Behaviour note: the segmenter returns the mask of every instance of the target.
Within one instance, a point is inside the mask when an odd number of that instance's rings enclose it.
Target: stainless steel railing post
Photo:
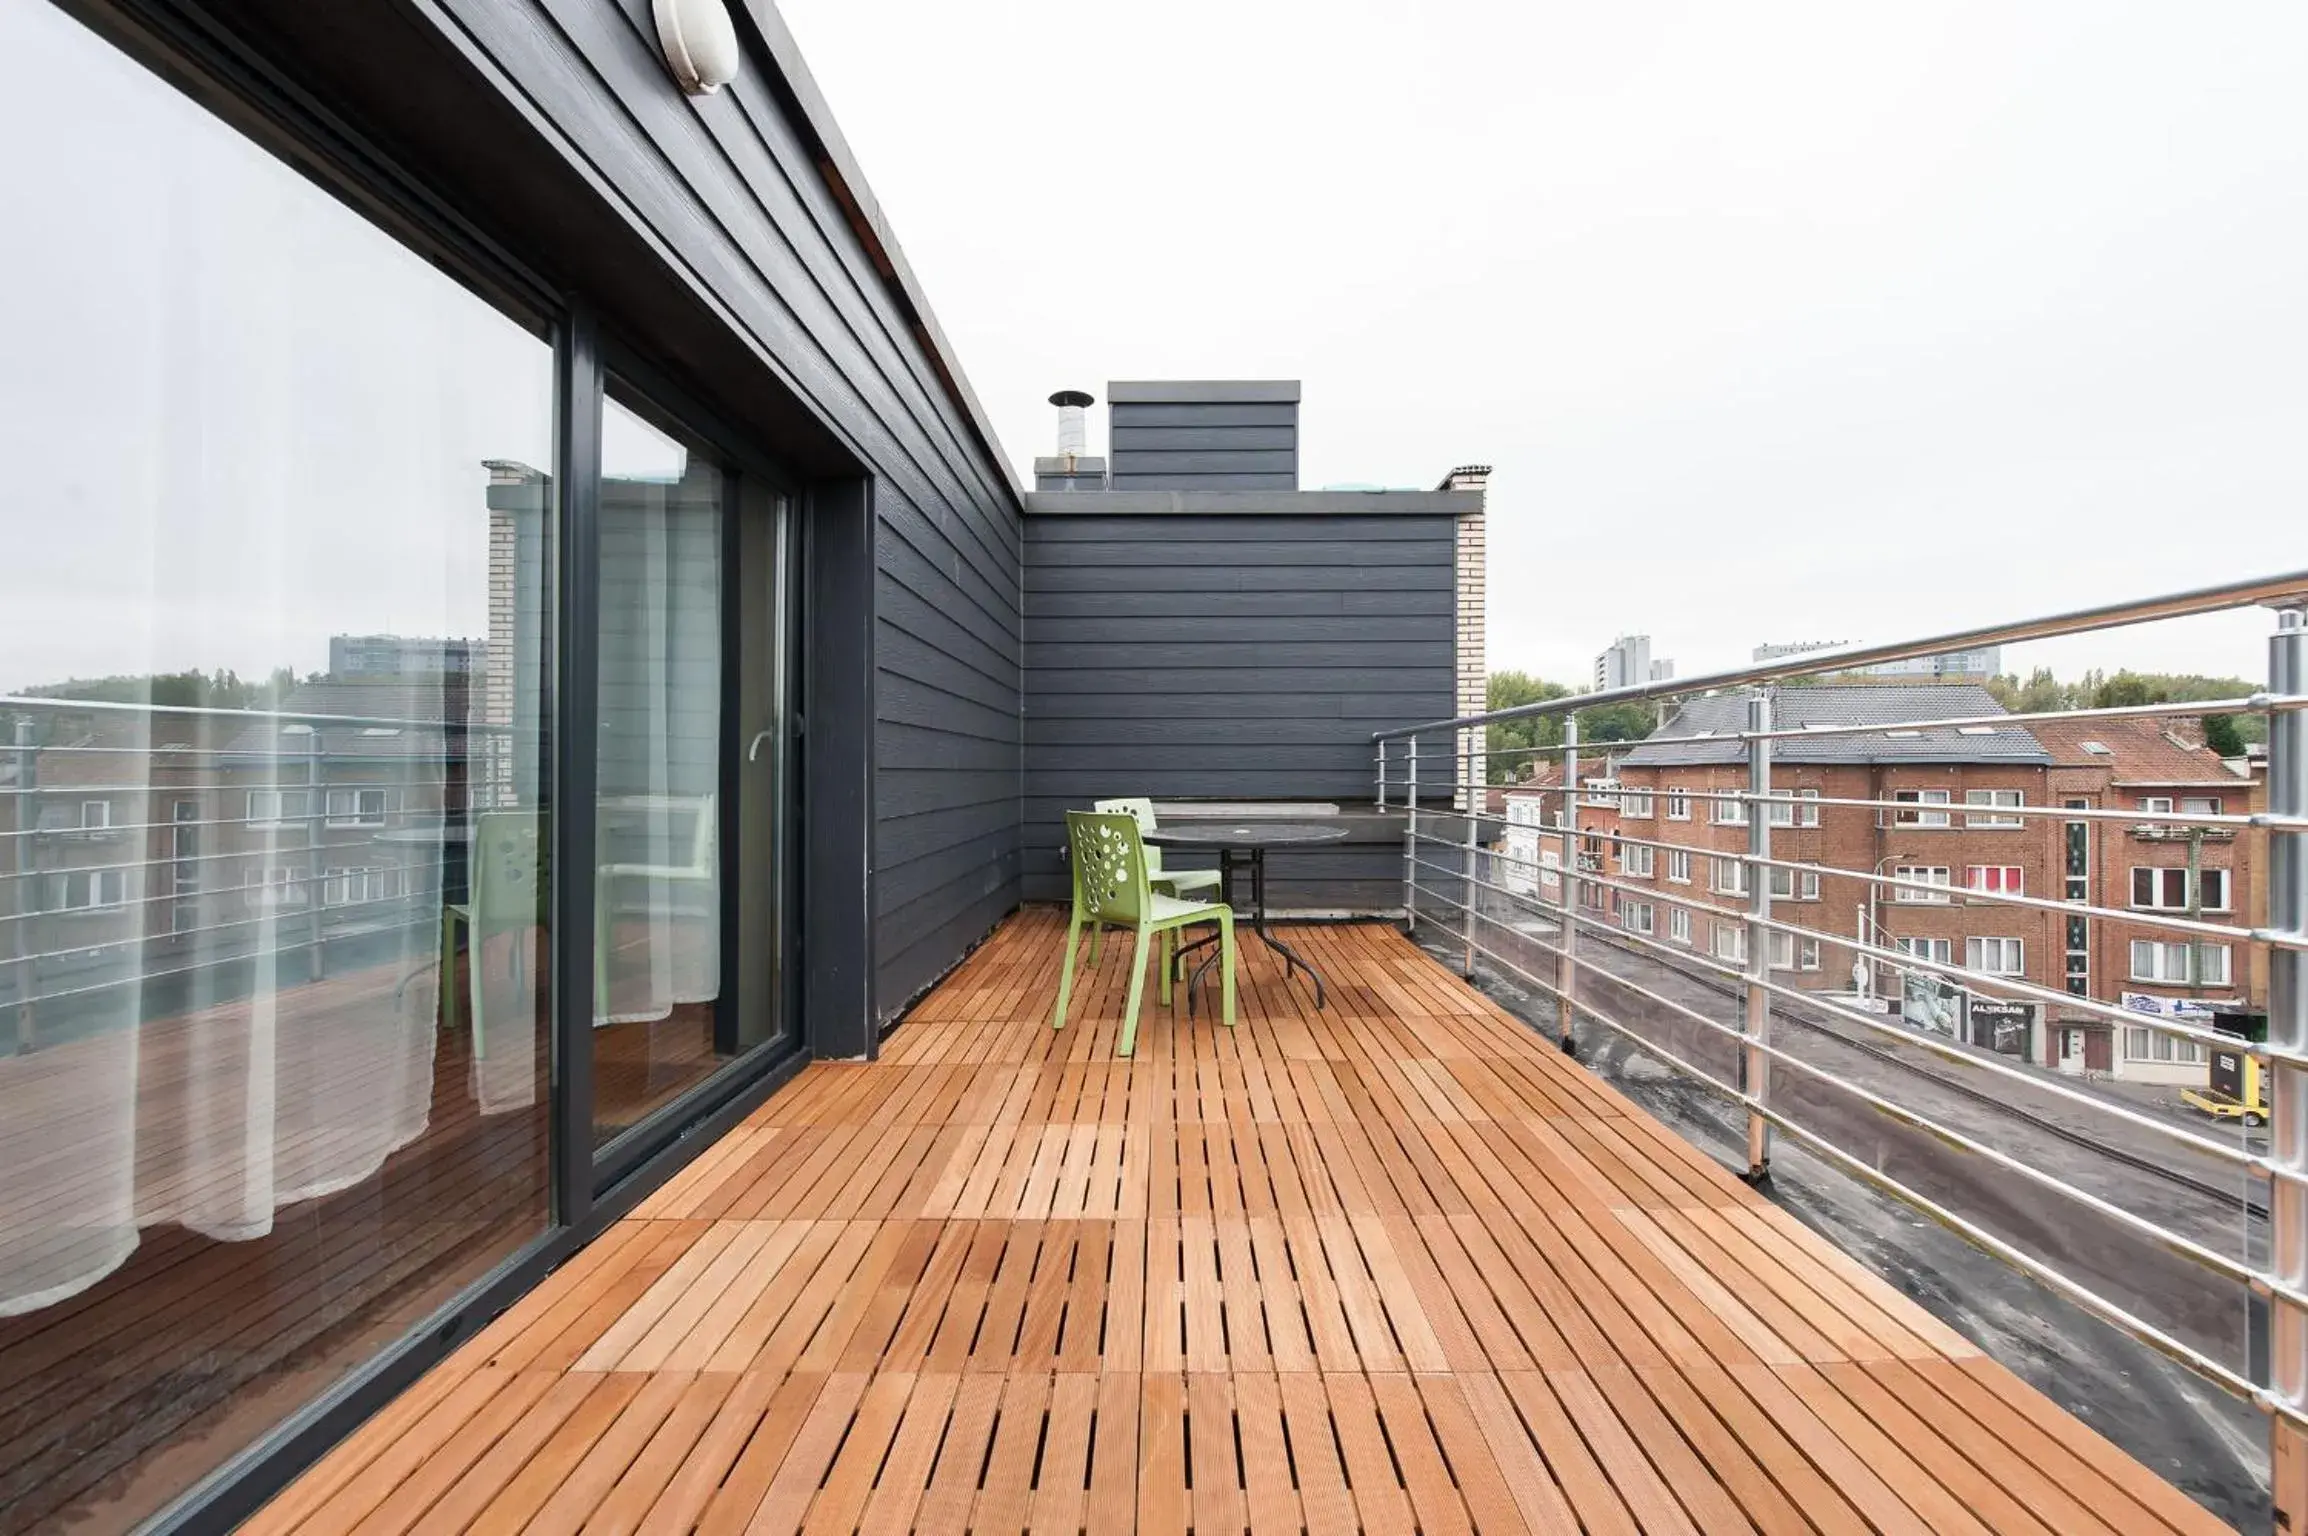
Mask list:
[[[1483,788],[1477,781],[1475,757],[1465,749],[1473,733],[1460,731],[1459,776],[1463,787],[1463,811],[1465,816],[1464,887],[1466,910],[1462,913],[1463,949],[1462,975],[1471,981],[1474,977],[1476,907],[1481,903],[1477,880],[1477,840]]]
[[[1386,807],[1387,773],[1387,752],[1388,742],[1382,738],[1377,742],[1377,764],[1376,805],[1381,811]]]
[[[1772,895],[1770,885],[1771,831],[1771,737],[1772,708],[1769,694],[1758,693],[1747,701],[1748,855],[1749,912],[1744,1017],[1745,1046],[1740,1077],[1743,1091],[1760,1105],[1769,1098],[1769,994],[1766,987],[1770,965]],[[1760,1108],[1750,1106],[1747,1123],[1747,1178],[1757,1181],[1768,1172],[1770,1123]]]
[[[1563,716],[1563,777],[1560,887],[1561,951],[1558,961],[1558,1043],[1567,1051],[1573,1049],[1573,1029],[1576,993],[1576,925],[1575,918],[1578,839],[1577,790],[1580,770],[1578,746],[1579,732],[1576,714]]]
[[[2281,943],[2268,945],[2268,1097],[2270,1112],[2269,1158],[2279,1173],[2308,1174],[2308,1070],[2296,1064],[2308,1050],[2308,954]],[[2275,709],[2268,716],[2268,812],[2274,817],[2308,817],[2308,712]],[[2308,834],[2278,826],[2271,829],[2268,842],[2268,925],[2277,934],[2297,934],[2308,925]],[[2278,1295],[2270,1301],[2269,1389],[2280,1410],[2308,1411],[2308,1311]],[[2308,1429],[2281,1411],[2271,1419],[2271,1481],[2276,1530],[2297,1533],[2308,1528]],[[2308,1282],[2308,1185],[2282,1176],[2270,1179],[2270,1271],[2275,1282],[2296,1292]],[[2308,617],[2299,607],[2282,610],[2270,643],[2269,688],[2275,696],[2296,695],[2308,686]]]
[[[1417,739],[1414,734],[1406,742],[1406,827],[1404,845],[1404,911],[1406,932],[1415,931],[1415,871],[1418,805],[1418,760]]]

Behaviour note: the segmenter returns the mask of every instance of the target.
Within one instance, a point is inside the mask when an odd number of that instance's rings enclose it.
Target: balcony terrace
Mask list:
[[[2210,1531],[2218,1521],[1726,1171],[1385,925],[1288,929],[1330,979],[1325,1012],[1252,945],[1234,1031],[1149,1003],[1134,1059],[1115,1059],[1126,944],[1078,978],[1072,1025],[1049,1028],[1063,929],[1046,910],[1013,917],[921,1003],[872,1063],[818,1062],[273,1501],[251,1531],[572,1530],[1556,1530]]]

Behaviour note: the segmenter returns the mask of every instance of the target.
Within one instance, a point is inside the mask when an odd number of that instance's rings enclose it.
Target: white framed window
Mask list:
[[[1977,809],[1967,810],[1964,823],[1967,828],[2019,828],[2025,825],[2026,817],[2006,813],[2025,805],[2025,792],[2017,789],[1976,789],[1965,791],[1965,805]]]
[[[1968,891],[1992,894],[2024,895],[2024,867],[2014,865],[1974,865],[1967,868],[1965,886]]]
[[[79,826],[84,830],[105,830],[112,825],[112,805],[109,800],[97,799],[81,801]]]
[[[1743,861],[1733,857],[1717,856],[1712,859],[1711,889],[1717,893],[1740,896],[1749,894],[1748,869]]]
[[[88,870],[57,873],[49,877],[50,910],[62,912],[89,912],[116,909],[126,904],[124,872],[117,870]]]
[[[1743,924],[1717,921],[1713,926],[1713,952],[1717,958],[1735,963],[1744,963],[1746,956],[1746,932]]]
[[[1973,937],[1966,940],[1966,969],[1999,975],[2025,975],[2024,943],[2020,938]]]
[[[2131,906],[2138,909],[2169,911],[2187,911],[2191,907],[2188,872],[2185,868],[2135,866],[2131,872]],[[2209,912],[2229,911],[2229,871],[2222,868],[2200,869],[2198,876],[2202,910]]]
[[[1666,815],[1668,819],[1687,821],[1691,819],[1690,799],[1686,789],[1670,785],[1666,790]]]
[[[1814,901],[1819,899],[1820,877],[1816,871],[1802,871],[1773,867],[1767,871],[1768,881],[1772,895],[1776,898],[1793,900]]]
[[[1723,825],[1746,825],[1748,818],[1748,807],[1746,801],[1737,797],[1740,791],[1726,789],[1718,792],[1724,797],[1711,800],[1710,818],[1713,823]]]
[[[1620,813],[1623,819],[1648,819],[1654,816],[1654,796],[1648,791],[1627,790],[1622,792]]]
[[[1891,947],[1916,958],[1943,963],[1952,963],[1952,940],[1944,938],[1894,938]]]
[[[1820,826],[1818,800],[1820,793],[1816,788],[1791,791],[1773,791],[1768,803],[1770,824],[1774,826],[1792,826],[1815,827]]]
[[[1911,885],[1904,884],[1893,887],[1893,901],[1899,904],[1946,904],[1951,898],[1946,892],[1951,885],[1951,869],[1946,866],[1902,866],[1895,866],[1893,872],[1895,879],[1937,889],[1918,889]]]
[[[248,791],[246,822],[253,827],[279,826],[306,817],[307,793],[301,790],[261,789]]]
[[[1621,908],[1622,926],[1629,931],[1646,935],[1654,933],[1654,908],[1649,902],[1625,902]]]
[[[2231,978],[2229,948],[2223,945],[2145,940],[2134,940],[2131,945],[2131,975],[2133,980],[2185,985],[2227,985]],[[2197,960],[2200,973],[2191,978],[2191,955]]]
[[[329,869],[323,887],[323,905],[328,906],[358,905],[389,900],[401,895],[401,872],[398,868],[369,866],[337,866]]]
[[[2133,1061],[2201,1065],[2206,1061],[2206,1048],[2198,1042],[2176,1038],[2163,1031],[2141,1026],[2127,1026],[2123,1032],[2125,1059]]]
[[[2215,796],[2180,797],[2178,808],[2181,813],[2195,815],[2217,815],[2222,813],[2222,798]]]
[[[2174,800],[2168,796],[2142,796],[2139,801],[2139,809],[2144,812],[2154,814],[2171,814],[2174,809]]]
[[[309,895],[300,871],[286,866],[260,866],[250,870],[243,880],[251,904],[263,908],[300,908],[308,905]]]
[[[1669,936],[1674,942],[1689,945],[1693,942],[1691,914],[1688,910],[1680,907],[1671,907],[1669,911]]]
[[[1655,869],[1655,850],[1649,844],[1622,844],[1619,851],[1621,867],[1626,875],[1639,877],[1651,877]]]
[[[387,792],[383,787],[330,789],[326,793],[326,822],[330,827],[382,827],[386,818]]]
[[[1668,858],[1667,878],[1670,882],[1689,884],[1692,880],[1691,854],[1688,849],[1669,849]]]
[[[1942,789],[1895,790],[1892,798],[1900,808],[1895,814],[1895,825],[1911,827],[1943,828],[1952,824],[1948,810],[1931,807],[1946,807],[1950,802],[1950,791]]]
[[[1820,943],[1816,938],[1775,931],[1769,934],[1770,968],[1779,970],[1817,971],[1820,967]]]

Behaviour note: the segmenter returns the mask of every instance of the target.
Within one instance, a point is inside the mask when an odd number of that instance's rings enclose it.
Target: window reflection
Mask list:
[[[0,159],[0,200],[21,213],[0,229],[0,443],[0,893],[0,1529],[120,1530],[147,1516],[544,1228],[546,1213],[543,777],[551,395],[550,348],[47,5],[0,8],[0,134],[41,150]]]

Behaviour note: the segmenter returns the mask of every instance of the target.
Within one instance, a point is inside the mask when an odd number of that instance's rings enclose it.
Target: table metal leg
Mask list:
[[[1326,1009],[1326,983],[1320,973],[1285,942],[1271,932],[1266,919],[1264,848],[1248,849],[1251,878],[1251,896],[1248,928],[1271,950],[1283,957],[1286,968],[1286,981],[1298,971],[1304,971],[1314,983],[1317,1011]],[[1197,1011],[1195,989],[1211,966],[1220,960],[1221,955],[1214,951],[1198,964],[1188,985],[1189,1018],[1195,1018]],[[1222,851],[1222,892],[1231,906],[1232,884],[1232,860]],[[1196,947],[1216,942],[1214,937],[1197,941]]]

